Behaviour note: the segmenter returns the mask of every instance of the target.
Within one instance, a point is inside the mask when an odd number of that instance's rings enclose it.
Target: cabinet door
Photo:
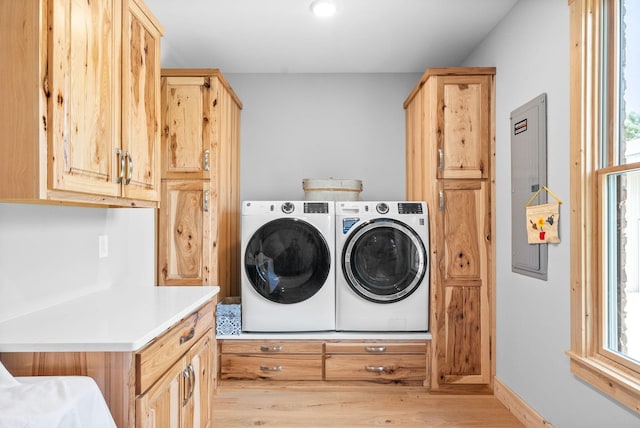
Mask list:
[[[193,378],[187,384],[190,388],[185,391],[185,397],[186,403],[183,409],[183,417],[182,415],[183,428],[205,428],[210,426],[211,421],[213,385],[215,373],[213,343],[214,345],[213,330],[210,330],[189,352],[187,358],[187,370]]]
[[[217,86],[217,80],[207,76],[163,76],[162,82],[162,158],[163,178],[209,178],[209,174],[215,154],[211,152],[211,143],[214,139],[214,133],[216,126],[215,119],[212,114],[212,85]]]
[[[481,180],[445,180],[435,184],[439,200],[433,202],[434,210],[431,226],[442,233],[432,235],[432,305],[435,315],[433,345],[435,349],[435,368],[434,387],[446,384],[490,384],[491,308],[489,302],[489,278],[491,230],[491,220],[488,182]]]
[[[436,157],[438,178],[454,178],[461,179],[488,178],[489,174],[490,126],[490,96],[492,77],[485,75],[462,75],[458,76],[439,76],[433,81],[436,85],[435,101],[432,97],[425,97],[425,102],[430,104],[427,108],[436,108],[436,117],[435,126],[431,130],[433,137],[431,141],[437,141],[437,150]]]
[[[211,186],[209,180],[162,180],[162,197],[158,222],[158,285],[207,285],[217,283],[217,266],[215,258],[214,243],[211,238],[212,234],[211,219],[212,211],[215,207],[215,193],[210,190]]]
[[[152,201],[159,201],[160,171],[160,160],[159,156],[160,144],[159,124],[160,120],[160,32],[156,23],[140,7],[135,0],[128,0],[128,7],[124,12],[123,26],[122,83],[122,151],[124,156],[123,187],[123,197]]]
[[[183,358],[176,362],[158,381],[158,382],[143,394],[136,398],[136,428],[153,428],[158,427],[177,428],[181,428],[181,409],[183,405],[184,389],[188,373],[185,369],[185,359]]]
[[[120,53],[119,24],[122,13],[119,0],[88,2],[61,0],[52,0],[49,16],[52,20],[48,29],[51,38],[49,42],[50,60],[48,64],[49,83],[47,87],[50,116],[46,127],[50,130],[48,164],[48,188],[53,189],[114,196],[118,195],[116,149],[119,139],[119,73]]]

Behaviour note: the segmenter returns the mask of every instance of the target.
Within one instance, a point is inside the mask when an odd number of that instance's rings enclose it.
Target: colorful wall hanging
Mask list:
[[[525,205],[528,244],[559,243],[560,241],[558,229],[559,225],[559,207],[562,202],[559,197],[546,186],[542,186],[528,201]],[[558,202],[553,202],[537,205],[530,205],[542,190],[546,191]]]

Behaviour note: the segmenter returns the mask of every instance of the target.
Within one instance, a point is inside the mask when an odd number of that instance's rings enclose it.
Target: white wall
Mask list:
[[[129,208],[113,209],[14,204],[0,203],[0,321],[24,314],[98,290],[109,287],[154,286],[154,250],[154,213],[152,209]],[[98,235],[108,235],[109,255],[105,258],[98,258]]]
[[[304,199],[303,178],[337,178],[360,179],[364,182],[361,199],[403,199],[405,186],[405,161],[404,146],[405,124],[403,103],[421,74],[231,74],[226,76],[244,105],[241,115],[241,200],[256,200]]]
[[[564,353],[570,348],[570,254],[569,217],[570,213],[569,154],[569,12],[566,0],[521,0],[464,63],[470,66],[496,66],[496,168],[497,326],[497,377],[522,398],[556,428],[589,427],[640,427],[640,417],[579,380],[570,373],[568,357]],[[548,186],[562,198],[560,221],[561,244],[549,244],[548,282],[536,280],[511,272],[510,131],[510,112],[543,92],[547,93]]]

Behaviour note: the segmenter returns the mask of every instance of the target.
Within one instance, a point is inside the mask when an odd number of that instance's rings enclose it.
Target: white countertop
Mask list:
[[[134,351],[141,348],[147,343],[219,293],[219,286],[170,286],[156,287],[149,287],[112,288],[97,292],[39,311],[5,321],[0,323],[0,352],[92,352],[96,351],[109,352]]]

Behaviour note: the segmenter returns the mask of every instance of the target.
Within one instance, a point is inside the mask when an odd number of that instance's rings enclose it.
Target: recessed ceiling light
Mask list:
[[[334,2],[329,0],[315,0],[311,5],[311,9],[314,14],[318,17],[324,18],[329,17],[335,14],[336,10],[336,6]]]

